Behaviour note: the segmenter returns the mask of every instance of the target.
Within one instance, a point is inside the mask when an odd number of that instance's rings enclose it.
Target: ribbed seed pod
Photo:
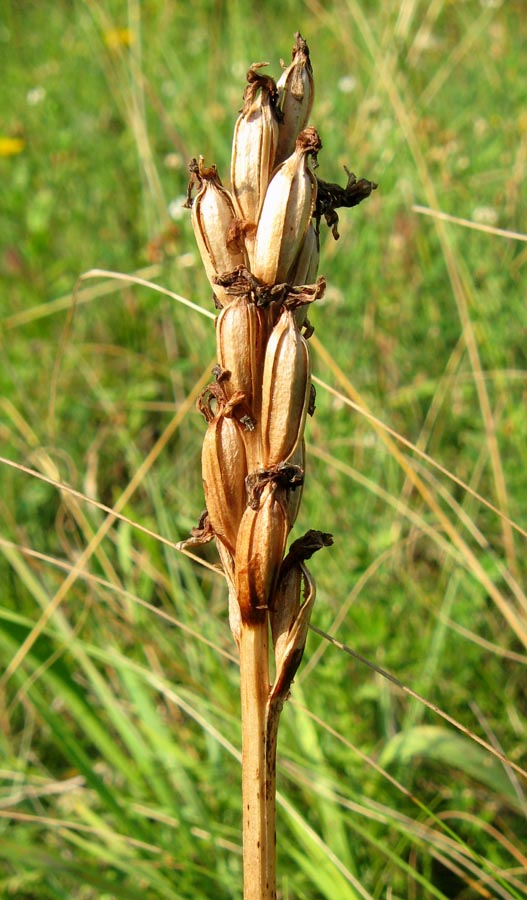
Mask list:
[[[265,64],[259,64],[250,69],[247,75],[248,85],[245,91],[242,110],[235,125],[232,149],[231,170],[231,181],[233,198],[237,212],[241,219],[256,225],[261,207],[274,165],[274,161],[278,137],[278,122],[275,111],[276,85],[272,78],[258,74],[255,69]]]
[[[280,576],[275,593],[271,615],[271,624],[275,656],[276,675],[270,698],[279,697],[285,700],[301,661],[304,652],[310,620],[316,594],[315,581],[303,563],[295,563],[292,567],[288,567]],[[304,586],[302,603],[301,598],[302,583]]]
[[[277,84],[279,99],[279,107],[283,115],[283,120],[279,126],[277,152],[276,150],[276,166],[289,156],[294,150],[296,139],[308,122],[314,100],[314,84],[313,73],[307,44],[300,34],[296,32],[291,64],[284,71]]]
[[[277,168],[269,184],[259,218],[255,241],[252,269],[255,276],[270,285],[287,281],[289,274],[298,254],[310,222],[316,202],[317,182],[308,162],[308,156],[315,156],[322,145],[315,129],[307,128],[298,136],[295,152]]]
[[[259,418],[262,379],[265,353],[268,331],[266,310],[259,307],[246,296],[242,295],[235,298],[227,307],[222,310],[216,321],[216,335],[219,365],[230,372],[230,378],[225,381],[225,389],[229,397],[236,391],[241,391],[245,396],[245,403],[255,420]]]
[[[224,415],[220,412],[208,425],[202,449],[202,473],[206,503],[210,521],[216,536],[234,554],[239,526],[247,501],[245,486],[245,478],[247,474],[245,446],[240,425],[235,419]]]
[[[270,619],[273,643],[275,650],[275,658],[279,658],[288,638],[288,634],[300,608],[300,594],[302,583],[302,569],[299,563],[287,566],[287,559],[279,576],[275,592]]]
[[[263,379],[261,424],[263,461],[264,467],[272,466],[290,460],[302,439],[309,402],[311,367],[307,343],[297,328],[293,313],[286,309],[282,314],[269,339],[266,350]]]
[[[202,158],[199,159],[199,177],[202,182],[191,207],[191,219],[200,253],[207,276],[217,297],[224,306],[231,301],[224,288],[214,283],[215,276],[233,271],[236,267],[245,263],[245,255],[242,248],[231,237],[233,231],[232,227],[236,217],[232,199],[228,191],[223,187],[215,166],[204,168]]]
[[[274,591],[285,549],[289,528],[289,522],[285,504],[283,500],[283,489],[271,481],[263,489],[257,509],[247,505],[240,524],[235,557],[236,561],[235,584],[242,621],[248,624],[263,620]]]

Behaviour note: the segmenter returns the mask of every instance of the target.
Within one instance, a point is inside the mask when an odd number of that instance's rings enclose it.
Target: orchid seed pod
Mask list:
[[[216,321],[216,335],[219,365],[230,373],[230,377],[224,382],[228,395],[240,390],[245,396],[245,402],[254,419],[258,418],[267,332],[267,315],[265,310],[254,303],[244,294],[232,300],[230,304],[222,310]]]
[[[245,478],[247,474],[245,446],[240,425],[235,419],[221,412],[209,422],[205,436],[202,451],[202,473],[206,503],[210,521],[216,536],[228,549],[231,553],[235,551],[238,529],[247,501],[245,486]]]
[[[258,74],[256,70],[268,63],[259,63],[252,66],[247,74],[248,84],[244,93],[242,109],[235,126],[232,149],[231,170],[231,183],[234,202],[239,217],[249,223],[256,225],[263,200],[273,169],[278,137],[278,121],[275,108],[277,93],[276,84],[271,77]],[[246,239],[249,248],[251,241],[248,234]]]
[[[290,529],[288,516],[283,497],[283,489],[271,481],[264,486],[256,508],[247,505],[240,524],[235,555],[236,562],[235,583],[242,621],[247,624],[259,622],[264,618],[273,594],[285,550],[287,538]]]
[[[292,62],[283,72],[277,84],[279,99],[279,105],[283,118],[279,126],[278,141],[275,164],[279,164],[293,152],[298,135],[304,129],[308,122],[314,99],[314,82],[308,47],[306,42],[298,32],[295,35],[295,44],[292,54]]]
[[[203,167],[203,158],[199,157],[198,178],[202,182],[191,206],[191,219],[196,239],[205,270],[215,294],[223,305],[229,304],[230,298],[224,288],[214,283],[215,277],[231,271],[245,262],[245,255],[239,241],[234,236],[236,231],[234,227],[236,220],[233,202],[229,192],[224,188],[214,165],[209,168]]]
[[[287,565],[287,559],[282,567],[274,594],[270,620],[273,644],[275,649],[275,658],[277,662],[286,643],[290,629],[300,609],[300,595],[302,584],[302,569],[300,564]]]
[[[296,325],[293,312],[285,308],[267,343],[263,378],[261,422],[263,465],[267,467],[290,460],[302,440],[309,403],[311,370],[309,352],[306,340],[300,333]]]
[[[308,162],[309,155],[315,157],[322,145],[316,130],[310,127],[302,131],[297,139],[295,151],[276,169],[267,189],[257,227],[254,249],[252,271],[257,278],[269,285],[286,282],[300,250],[315,207],[317,192],[317,182]]]
[[[310,620],[316,596],[315,582],[304,563],[295,563],[292,567],[288,567],[280,578],[276,589],[271,617],[271,624],[275,654],[276,675],[271,694],[271,699],[279,698],[285,701],[304,652]],[[304,588],[302,604],[300,596],[303,583]]]

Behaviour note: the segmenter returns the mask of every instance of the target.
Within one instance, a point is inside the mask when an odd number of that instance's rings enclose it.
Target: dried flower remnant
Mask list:
[[[314,216],[318,229],[323,215],[327,224],[332,230],[333,237],[338,240],[339,234],[337,229],[339,218],[336,212],[336,208],[351,208],[359,204],[370,195],[372,191],[377,189],[378,185],[376,183],[363,178],[357,180],[355,174],[349,171],[347,167],[344,167],[348,178],[346,185],[342,188],[337,184],[323,181],[317,178],[318,189],[317,194],[317,201]]]
[[[297,32],[291,61],[277,82],[261,71],[263,63],[251,65],[233,138],[231,169],[232,193],[223,185],[215,166],[205,167],[202,159],[191,161],[187,203],[204,266],[220,312],[216,321],[217,364],[213,380],[198,403],[207,423],[202,453],[202,471],[207,510],[190,540],[197,545],[214,539],[229,588],[229,621],[240,655],[244,861],[244,900],[275,900],[275,757],[279,715],[303,655],[316,590],[313,577],[305,563],[315,551],[332,543],[331,535],[312,530],[287,548],[289,534],[299,512],[305,477],[305,422],[315,410],[311,371],[307,309],[325,293],[325,279],[317,277],[320,252],[320,228],[323,219],[338,239],[338,208],[356,206],[377,186],[350,173],[345,187],[318,179],[314,171],[322,144],[316,129],[308,125],[314,98],[314,80],[307,43]],[[274,678],[271,684],[269,658],[269,631],[273,638]]]

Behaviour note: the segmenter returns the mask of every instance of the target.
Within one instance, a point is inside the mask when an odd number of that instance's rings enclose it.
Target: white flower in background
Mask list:
[[[26,95],[26,101],[29,106],[35,106],[39,104],[44,100],[46,96],[46,92],[45,88],[41,86],[37,86],[29,90]]]

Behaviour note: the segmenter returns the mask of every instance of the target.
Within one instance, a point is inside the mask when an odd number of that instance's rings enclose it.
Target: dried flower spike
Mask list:
[[[229,622],[239,651],[241,692],[244,900],[276,900],[275,845],[276,746],[280,713],[303,654],[315,593],[315,583],[304,562],[316,551],[332,542],[331,535],[311,530],[286,548],[289,533],[298,513],[305,475],[305,417],[315,411],[308,341],[312,329],[305,317],[309,305],[324,294],[325,280],[317,277],[319,258],[319,227],[323,217],[337,238],[338,208],[355,206],[377,186],[348,172],[346,187],[316,179],[314,172],[321,143],[317,130],[307,125],[315,94],[308,45],[297,32],[290,66],[285,67],[278,84],[260,71],[264,63],[253,64],[248,72],[242,107],[234,130],[231,166],[232,196],[222,185],[215,166],[204,168],[202,158],[192,161],[187,206],[192,207],[192,222],[205,269],[221,310],[216,322],[217,365],[214,370],[215,380],[201,396],[199,406],[208,421],[202,452],[202,471],[207,509],[192,537],[200,544],[214,537],[229,590]],[[270,684],[269,639],[274,643],[274,682]],[[198,190],[192,205],[191,193],[195,184]]]

